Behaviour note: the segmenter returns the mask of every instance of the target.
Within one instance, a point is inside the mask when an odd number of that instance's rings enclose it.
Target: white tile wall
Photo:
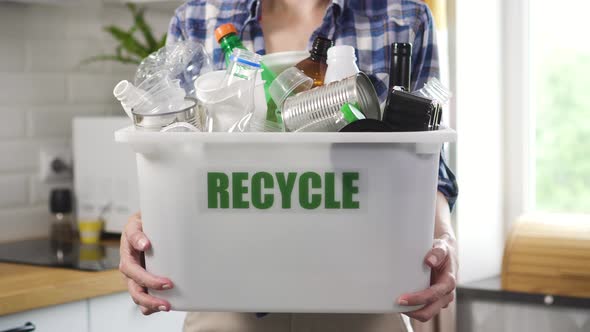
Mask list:
[[[28,197],[28,188],[27,184],[28,178],[26,175],[20,175],[16,174],[14,175],[0,175],[0,188],[3,188],[0,192],[0,208],[21,207],[26,206],[29,200]]]
[[[20,239],[42,237],[49,235],[50,221],[47,204],[37,205],[32,206],[0,209],[0,242],[10,241]]]
[[[122,5],[103,5],[104,1],[84,0],[84,4],[57,6],[15,4],[0,1],[0,241],[47,235],[49,218],[47,204],[49,192],[54,187],[71,187],[71,183],[43,183],[38,174],[40,148],[47,144],[71,144],[71,122],[73,117],[121,114],[122,110],[112,96],[112,89],[119,80],[132,78],[135,70],[134,66],[106,62],[81,65],[82,60],[94,55],[114,52],[114,43],[102,29],[105,25],[131,26],[131,16]],[[150,10],[147,16],[159,37],[166,31],[172,11]]]
[[[22,108],[16,107],[0,107],[0,116],[2,120],[0,123],[0,139],[10,138],[15,137],[21,137],[25,135],[25,113]]]

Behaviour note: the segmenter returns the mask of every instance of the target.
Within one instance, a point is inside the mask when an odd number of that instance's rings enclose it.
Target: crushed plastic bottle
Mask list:
[[[189,40],[177,42],[166,46],[146,57],[141,63],[137,69],[134,82],[136,86],[140,86],[144,81],[157,74],[163,71],[168,72],[172,79],[178,79],[181,87],[185,90],[187,96],[192,97],[196,97],[195,88],[195,82],[199,76],[213,70],[212,60],[202,44]]]

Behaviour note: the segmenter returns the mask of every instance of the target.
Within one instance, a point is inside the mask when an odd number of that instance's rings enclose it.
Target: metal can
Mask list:
[[[315,127],[320,128],[319,124],[326,121],[326,128],[331,127],[327,122],[331,121],[340,111],[344,104],[356,104],[366,118],[375,119],[380,119],[380,109],[378,97],[374,88],[368,76],[364,73],[360,73],[339,81],[307,91],[302,92],[285,100],[283,107],[282,116],[284,125],[286,131],[298,131],[313,122]]]

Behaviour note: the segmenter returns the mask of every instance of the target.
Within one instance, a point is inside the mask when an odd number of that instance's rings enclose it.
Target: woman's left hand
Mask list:
[[[441,238],[435,239],[433,246],[425,258],[425,263],[431,267],[431,286],[427,289],[419,292],[401,295],[398,301],[399,305],[408,306],[424,305],[424,307],[416,311],[405,313],[409,317],[425,322],[433,318],[440,312],[442,308],[446,308],[455,299],[456,277],[456,273],[458,269],[458,262],[456,246],[456,241],[452,236],[445,234]]]

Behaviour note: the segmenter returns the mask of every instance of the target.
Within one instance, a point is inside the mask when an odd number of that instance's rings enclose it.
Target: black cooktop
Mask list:
[[[102,245],[104,244],[90,245],[82,244],[78,242],[57,244],[47,239],[36,239],[16,242],[0,243],[0,262],[17,263],[82,270],[91,271],[99,271],[113,269],[117,269],[119,262],[119,249],[117,245]]]

